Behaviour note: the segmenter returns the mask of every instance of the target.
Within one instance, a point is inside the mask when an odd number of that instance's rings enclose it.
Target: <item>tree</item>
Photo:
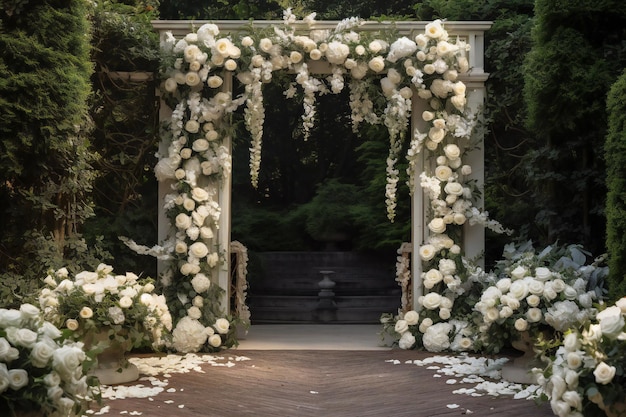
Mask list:
[[[606,135],[606,93],[626,63],[626,56],[622,40],[626,34],[626,8],[622,1],[606,1],[590,3],[585,1],[559,2],[548,0],[536,0],[536,25],[533,32],[534,46],[528,57],[525,68],[525,86],[524,93],[528,107],[528,125],[533,133],[532,151],[527,154],[525,160],[527,182],[531,191],[528,197],[539,208],[535,213],[535,222],[543,231],[542,242],[578,242],[594,253],[604,252],[604,198],[606,191],[604,180],[603,142]]]
[[[626,163],[626,71],[610,89],[607,101],[607,109],[609,124],[609,130],[604,148],[605,152],[607,172],[607,186],[608,190],[606,206],[607,228],[607,246],[609,257],[609,295],[612,300],[616,300],[626,294]]]
[[[20,292],[23,296],[44,276],[48,268],[61,266],[65,260],[85,258],[89,251],[80,233],[83,222],[93,214],[90,193],[95,174],[92,167],[95,157],[90,151],[87,133],[91,123],[88,113],[87,100],[91,90],[89,80],[92,69],[89,58],[89,28],[86,3],[80,0],[42,2],[4,1],[0,4],[0,112],[3,116],[0,121],[0,201],[9,202],[0,208],[0,227],[3,232],[0,244],[0,268],[3,299],[10,292]]]

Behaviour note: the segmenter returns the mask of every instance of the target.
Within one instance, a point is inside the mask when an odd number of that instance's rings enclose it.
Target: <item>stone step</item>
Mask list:
[[[255,323],[300,322],[304,323],[317,322],[350,323],[378,323],[382,313],[396,312],[400,306],[400,298],[396,296],[368,296],[336,297],[332,299],[334,303],[331,308],[318,308],[323,305],[332,306],[328,304],[321,304],[319,297],[305,296],[257,296],[250,300],[251,321]]]

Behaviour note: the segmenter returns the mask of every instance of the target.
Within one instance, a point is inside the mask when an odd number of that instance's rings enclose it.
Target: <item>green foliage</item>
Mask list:
[[[0,112],[3,116],[0,126],[0,200],[7,202],[0,210],[0,227],[3,231],[0,247],[0,272],[8,292],[15,288],[32,288],[44,273],[47,266],[65,257],[89,253],[81,250],[85,244],[80,235],[80,229],[84,221],[94,213],[89,194],[95,175],[92,166],[96,157],[90,151],[87,133],[91,125],[88,114],[87,99],[91,91],[89,81],[92,68],[89,59],[89,29],[86,2],[76,0],[72,1],[43,3],[33,2],[16,13],[7,13],[6,3],[2,3],[0,42]],[[11,304],[13,299],[3,301]]]
[[[617,81],[612,87],[607,98],[607,106],[609,129],[604,148],[607,168],[607,186],[608,190],[606,207],[607,227],[607,247],[609,255],[609,263],[610,271],[608,279],[609,283],[609,297],[615,301],[626,293],[626,158],[626,71]]]
[[[528,107],[528,125],[534,136],[531,143],[533,151],[528,153],[524,160],[528,185],[531,190],[527,197],[540,208],[535,214],[535,221],[545,232],[544,241],[580,242],[595,254],[604,251],[604,166],[602,145],[606,132],[606,92],[626,63],[625,46],[622,41],[626,32],[626,15],[616,1],[593,5],[587,2],[574,2],[556,8],[555,2],[539,0],[537,4],[537,22],[533,34],[535,45],[528,56],[525,68],[526,82],[524,93]]]
[[[276,0],[239,0],[235,1],[223,0],[216,0],[209,2],[199,2],[191,0],[161,0],[159,8],[160,15],[162,19],[199,19],[222,20],[245,20],[253,18],[258,19],[282,19],[282,9]]]
[[[97,4],[93,11],[93,39],[92,60],[96,68],[92,78],[94,93],[90,104],[94,127],[91,133],[92,148],[101,156],[96,165],[100,175],[94,184],[93,193],[96,217],[89,220],[85,226],[85,234],[91,239],[103,235],[102,245],[113,255],[115,269],[123,271],[142,272],[150,276],[156,276],[156,264],[153,259],[133,253],[119,240],[117,236],[130,236],[149,246],[157,242],[157,219],[158,201],[156,180],[152,171],[156,161],[155,155],[158,144],[158,99],[154,93],[157,86],[153,74],[158,67],[159,53],[158,36],[151,26],[150,20],[156,17],[153,5],[140,2],[123,3],[111,1]]]

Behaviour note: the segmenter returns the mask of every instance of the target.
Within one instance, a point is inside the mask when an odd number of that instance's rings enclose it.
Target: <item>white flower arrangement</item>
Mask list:
[[[219,287],[215,284],[204,294],[196,292],[190,283],[198,273],[215,282],[219,266],[219,242],[208,233],[203,236],[197,229],[208,228],[216,235],[219,216],[193,216],[207,200],[216,211],[217,203],[210,190],[215,189],[220,179],[230,175],[228,154],[217,151],[229,133],[228,119],[233,111],[245,103],[244,119],[251,136],[249,167],[252,185],[257,186],[260,166],[264,116],[262,84],[272,81],[273,72],[287,70],[296,74],[295,81],[286,88],[285,95],[293,98],[299,88],[303,98],[302,128],[305,140],[315,121],[316,97],[323,94],[336,94],[349,87],[353,129],[358,130],[360,123],[385,124],[390,138],[385,195],[388,219],[394,221],[400,170],[396,167],[407,137],[411,142],[406,157],[409,162],[409,184],[412,186],[416,160],[420,153],[427,152],[427,157],[436,157],[442,179],[437,180],[438,198],[431,201],[431,228],[434,242],[448,236],[454,236],[467,221],[487,223],[487,219],[472,203],[474,189],[468,184],[471,167],[461,161],[471,145],[472,132],[477,116],[467,107],[466,88],[459,76],[470,71],[467,57],[468,45],[461,41],[450,39],[441,20],[429,23],[423,33],[411,38],[358,30],[363,21],[356,18],[343,19],[334,30],[296,30],[297,19],[289,8],[283,15],[283,23],[265,30],[225,34],[214,24],[206,24],[179,40],[167,33],[161,44],[164,60],[164,97],[173,109],[165,139],[168,143],[167,154],[161,155],[156,171],[160,180],[169,179],[174,182],[173,191],[166,199],[166,211],[176,228],[165,245],[172,250],[171,270],[162,277],[168,301],[178,320],[187,317],[215,330],[214,322],[223,315],[219,310]],[[464,291],[461,284],[463,271],[462,260],[457,258],[458,273],[445,278],[451,293],[442,295],[443,307],[437,311],[440,317],[448,317],[455,297]],[[427,109],[422,116],[426,131],[408,132],[413,100],[424,100]],[[229,72],[245,87],[237,98],[222,90],[224,75]],[[198,187],[207,189],[208,199],[190,204],[190,191]],[[209,256],[196,256],[188,251],[196,242],[202,242],[209,250]],[[197,295],[204,299],[201,317],[190,306]],[[447,257],[440,251],[460,248],[454,243],[437,249],[437,257]],[[329,75],[319,76],[312,68],[318,65],[326,68]],[[303,20],[309,29],[314,21],[313,13]],[[376,104],[384,100],[387,105],[379,109]]]
[[[505,248],[508,258],[500,262],[496,273],[489,277],[491,285],[487,286],[475,306],[481,321],[479,328],[480,339],[484,349],[493,352],[497,352],[510,341],[519,339],[522,332],[528,332],[534,340],[546,332],[548,338],[561,334],[571,328],[578,328],[596,314],[593,305],[601,295],[598,288],[589,285],[592,274],[602,272],[606,267],[599,267],[596,263],[586,266],[586,256],[577,245],[560,248],[548,247],[539,253],[535,252],[530,243],[527,243],[516,249],[512,244]]]
[[[543,369],[535,369],[538,379],[555,415],[562,417],[603,416],[605,415],[620,416],[626,415],[626,392],[624,391],[626,362],[626,296],[611,306],[604,309],[579,329],[569,331],[555,346],[547,341],[543,345],[543,353],[549,364]]]
[[[108,330],[110,339],[118,339],[125,344],[129,342],[131,347],[140,347],[145,345],[158,348],[164,345],[172,328],[172,319],[164,296],[154,293],[155,287],[151,279],[142,279],[132,273],[121,275],[114,275],[112,266],[101,264],[93,271],[83,271],[72,277],[65,267],[49,274],[44,281],[48,285],[39,292],[39,303],[45,318],[60,328],[67,329],[75,340],[88,341],[103,330]]]
[[[66,417],[81,416],[95,396],[94,388],[95,382],[87,377],[86,372],[94,362],[85,352],[83,343],[74,341],[50,322],[45,320],[39,308],[30,304],[23,304],[19,310],[0,309],[0,409],[12,416],[15,413],[37,412],[50,417]]]

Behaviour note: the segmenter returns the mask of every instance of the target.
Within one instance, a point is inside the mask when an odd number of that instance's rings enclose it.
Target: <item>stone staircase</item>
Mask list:
[[[395,280],[395,258],[382,259],[370,255],[353,252],[256,252],[257,261],[251,274],[248,292],[248,300],[252,323],[310,323],[321,322],[344,323],[378,323],[382,313],[396,313],[401,304],[401,291]],[[328,276],[335,284],[330,293],[326,293],[320,298],[320,282],[325,277],[320,271],[334,271]]]

